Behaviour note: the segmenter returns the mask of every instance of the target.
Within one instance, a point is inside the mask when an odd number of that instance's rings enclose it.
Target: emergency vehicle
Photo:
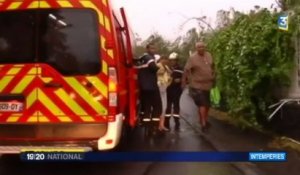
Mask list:
[[[35,148],[63,149],[68,148],[81,148],[85,150],[109,150],[115,148],[118,144],[122,135],[122,129],[126,125],[135,126],[136,120],[136,74],[134,69],[129,67],[133,61],[132,51],[131,32],[128,27],[124,9],[114,9],[109,0],[0,0],[0,153],[20,153],[21,150]]]

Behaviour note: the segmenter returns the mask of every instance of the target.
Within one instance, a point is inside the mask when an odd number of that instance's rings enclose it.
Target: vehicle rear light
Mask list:
[[[117,73],[116,68],[112,67],[110,67],[109,70],[109,84],[111,84],[115,83],[116,85],[117,81]]]
[[[116,82],[110,81],[109,82],[109,92],[116,92],[117,90],[117,86]]]
[[[107,117],[108,122],[115,122],[116,120],[116,116],[114,115],[110,115],[112,116],[108,116],[108,119]]]
[[[116,68],[112,67],[110,67],[109,70],[109,80],[108,84],[109,88],[108,86],[109,94],[109,106],[112,107],[117,107],[118,100],[117,91],[117,73]]]
[[[111,93],[109,93],[109,106],[112,107],[116,107],[117,105],[117,93],[115,92]]]
[[[112,144],[113,142],[113,140],[112,139],[108,139],[107,141],[106,139],[106,144]]]

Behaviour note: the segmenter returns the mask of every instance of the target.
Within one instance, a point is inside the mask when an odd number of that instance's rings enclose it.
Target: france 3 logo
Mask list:
[[[288,29],[289,15],[287,14],[281,14],[278,18],[278,28],[281,30],[288,31]]]

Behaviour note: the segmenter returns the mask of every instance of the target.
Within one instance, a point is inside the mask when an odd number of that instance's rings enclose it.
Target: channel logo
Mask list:
[[[289,18],[288,14],[283,14],[279,16],[278,19],[278,28],[282,30],[288,31],[288,28]]]

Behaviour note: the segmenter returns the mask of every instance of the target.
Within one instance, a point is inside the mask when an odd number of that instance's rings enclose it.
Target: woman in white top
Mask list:
[[[162,114],[160,118],[159,126],[159,130],[162,131],[168,131],[168,130],[164,125],[165,114],[167,106],[167,87],[171,84],[172,80],[171,76],[172,72],[168,65],[169,63],[168,57],[164,56],[161,56],[158,61],[157,65],[159,68],[158,72],[157,70],[158,84],[162,101]]]

